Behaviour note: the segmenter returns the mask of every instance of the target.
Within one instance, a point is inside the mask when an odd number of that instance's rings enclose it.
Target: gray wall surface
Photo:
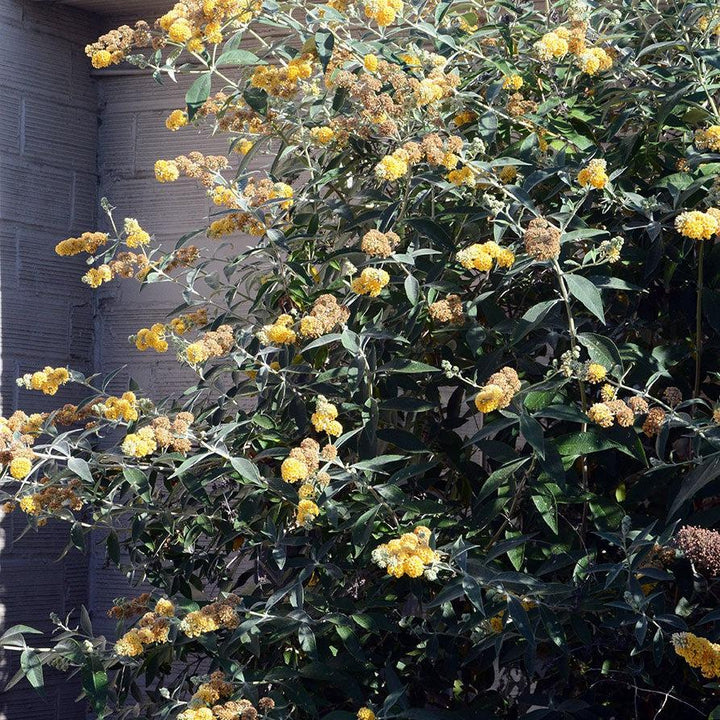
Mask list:
[[[97,35],[96,17],[77,9],[51,8],[14,0],[0,0],[0,75],[3,92],[0,113],[0,413],[5,414],[20,406],[30,412],[47,409],[74,398],[72,390],[65,389],[54,398],[18,390],[14,379],[45,364],[66,365],[88,372],[93,364],[93,300],[87,286],[78,285],[77,278],[83,271],[81,261],[62,261],[53,252],[57,241],[91,227],[96,221],[97,195],[97,95],[83,51],[83,43]],[[22,623],[50,631],[49,612],[64,615],[88,600],[88,558],[74,551],[60,561],[56,560],[68,541],[68,525],[50,524],[40,532],[19,537],[26,524],[19,511],[5,518],[0,525],[0,626]],[[0,718],[11,720],[74,720],[85,717],[83,706],[74,702],[80,688],[58,673],[48,673],[44,699],[24,684],[0,696]],[[0,684],[13,675],[18,666],[18,653],[8,653],[0,659]]]

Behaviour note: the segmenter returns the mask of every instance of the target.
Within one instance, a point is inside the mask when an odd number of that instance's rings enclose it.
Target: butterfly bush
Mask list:
[[[85,284],[171,282],[183,290],[181,304],[161,323],[138,319],[127,353],[168,353],[192,380],[178,396],[152,402],[149,390],[50,366],[19,378],[20,398],[74,386],[81,401],[45,413],[0,418],[0,486],[5,507],[37,530],[51,518],[67,522],[69,543],[81,549],[102,538],[109,558],[141,589],[106,610],[118,623],[114,639],[96,634],[87,611],[55,619],[57,634],[38,640],[25,625],[9,629],[0,644],[23,653],[20,674],[39,688],[45,665],[80,674],[84,697],[98,717],[194,720],[578,717],[715,716],[720,660],[716,533],[720,495],[719,352],[720,308],[720,18],[714,3],[598,2],[531,3],[376,0],[330,0],[326,4],[243,0],[186,0],[155,21],[114,29],[85,49],[94,68],[131,62],[166,83],[188,75],[185,107],[168,109],[167,131],[188,139],[184,156],[141,158],[160,184],[185,183],[208,196],[212,210],[170,248],[160,245],[142,217],[120,218],[106,199],[107,224],[58,243],[57,255],[86,257]],[[197,131],[227,139],[227,154],[208,156],[193,147]]]

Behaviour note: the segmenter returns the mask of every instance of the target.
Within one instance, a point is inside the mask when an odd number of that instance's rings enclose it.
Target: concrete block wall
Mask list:
[[[123,391],[132,377],[156,401],[183,388],[192,374],[180,368],[171,354],[140,353],[127,339],[140,328],[164,320],[181,299],[177,285],[159,284],[141,290],[135,280],[116,280],[94,291],[79,281],[86,268],[82,258],[60,258],[53,253],[57,241],[87,230],[108,229],[98,201],[107,196],[120,223],[125,216],[134,217],[169,248],[188,230],[206,227],[212,207],[203,188],[190,179],[163,186],[154,180],[154,161],[197,150],[209,154],[225,152],[228,140],[187,128],[171,134],[163,125],[168,112],[182,105],[188,82],[156,84],[150,75],[134,72],[92,73],[82,47],[101,33],[131,18],[105,17],[49,2],[29,0],[0,0],[0,79],[4,91],[0,111],[0,415],[21,408],[29,412],[45,410],[80,399],[70,385],[51,398],[17,388],[14,378],[48,364],[105,374],[127,364],[114,383],[114,390]],[[105,615],[115,597],[136,595],[121,572],[107,568],[101,537],[87,557],[75,552],[56,562],[68,539],[68,525],[51,523],[39,533],[22,534],[26,522],[18,513],[0,521],[0,629],[19,622],[49,631],[49,612],[67,613],[85,603],[98,632],[113,637],[114,625]],[[23,685],[0,697],[0,720],[74,720],[87,717],[83,705],[74,703],[80,686],[50,672],[47,696],[43,699]],[[17,670],[17,656],[0,656],[0,685]],[[148,16],[155,17],[158,3],[148,0]],[[241,237],[236,244],[239,251],[246,243]]]
[[[88,289],[77,282],[83,271],[82,261],[58,259],[53,250],[58,241],[92,227],[96,220],[97,196],[97,95],[83,52],[83,43],[97,35],[96,16],[75,9],[51,8],[17,0],[0,0],[0,74],[3,90],[0,123],[0,414],[20,407],[30,412],[44,410],[77,399],[72,390],[65,389],[52,399],[17,388],[14,378],[48,364],[68,365],[87,372],[93,367],[93,298]],[[0,522],[0,627],[21,623],[50,631],[50,611],[63,615],[88,601],[88,558],[75,551],[58,560],[69,539],[67,525],[50,523],[39,533],[22,534],[26,524],[16,512]],[[74,702],[80,686],[58,673],[48,673],[46,697],[42,697],[23,684],[0,696],[0,720],[78,720],[85,717],[85,706]],[[14,673],[18,665],[17,652],[0,657],[0,686]]]

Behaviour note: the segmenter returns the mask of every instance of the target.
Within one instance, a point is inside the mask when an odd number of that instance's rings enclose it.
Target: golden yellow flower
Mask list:
[[[364,268],[359,277],[352,281],[351,289],[359,295],[368,295],[371,297],[375,297],[379,295],[384,287],[389,283],[390,277],[386,271],[378,268]]]
[[[578,183],[583,187],[591,187],[597,189],[602,189],[607,185],[609,178],[606,171],[607,167],[606,161],[601,159],[592,159],[585,168],[581,169],[578,175]]]
[[[713,235],[717,233],[720,228],[720,223],[714,213],[693,210],[684,212],[675,218],[675,227],[678,232],[685,237],[697,240],[709,239]]]

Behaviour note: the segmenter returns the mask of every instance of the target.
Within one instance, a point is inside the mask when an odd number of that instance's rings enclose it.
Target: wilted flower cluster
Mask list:
[[[299,332],[302,337],[311,338],[316,338],[334,331],[348,321],[350,314],[349,308],[339,304],[336,297],[330,294],[323,294],[315,300],[312,308],[308,314],[301,318]]]
[[[458,295],[450,294],[445,299],[439,300],[429,305],[428,310],[430,317],[438,323],[456,325],[460,325],[464,324],[466,318],[463,309],[462,299]]]
[[[687,558],[691,561],[698,572],[712,578],[720,576],[720,533],[705,528],[690,526],[683,526],[678,532],[676,536],[677,545]]]
[[[391,231],[384,233],[374,229],[367,232],[363,237],[361,243],[361,250],[368,255],[375,257],[386,258],[391,255],[400,243],[400,238],[395,232]]]
[[[424,575],[428,579],[432,580],[436,578],[438,572],[434,566],[439,560],[439,554],[429,546],[431,532],[426,526],[417,526],[412,533],[406,533],[379,546],[373,550],[372,559],[379,566],[386,569],[388,575],[399,578],[405,575],[412,578],[416,578]]]
[[[194,365],[200,364],[211,358],[217,358],[228,354],[231,350],[235,343],[233,330],[230,325],[221,325],[214,331],[210,331],[203,334],[200,339],[190,344],[186,349],[185,354],[188,362]]]
[[[42,414],[36,414],[28,415],[22,411],[17,411],[7,418],[0,416],[0,467],[4,466],[8,467],[11,476],[17,480],[27,477],[31,472],[36,455],[32,448],[46,416]]]
[[[548,221],[545,218],[539,217],[531,220],[523,236],[526,253],[536,260],[541,261],[551,260],[558,257],[560,253],[560,242],[561,232]]]
[[[53,514],[64,508],[77,511],[82,509],[83,503],[78,494],[81,484],[78,479],[73,479],[63,486],[51,485],[51,478],[43,477],[39,482],[43,489],[20,498],[19,506],[22,511],[29,515],[38,516],[44,513]]]
[[[221,218],[213,221],[208,229],[208,238],[217,239],[238,232],[244,232],[257,237],[263,236],[276,218],[282,219],[293,204],[294,191],[290,185],[282,182],[275,182],[266,178],[258,180],[250,177],[242,191],[232,185],[216,185],[211,188],[210,195],[215,205],[237,211],[224,214]],[[262,209],[262,220],[258,214]]]

